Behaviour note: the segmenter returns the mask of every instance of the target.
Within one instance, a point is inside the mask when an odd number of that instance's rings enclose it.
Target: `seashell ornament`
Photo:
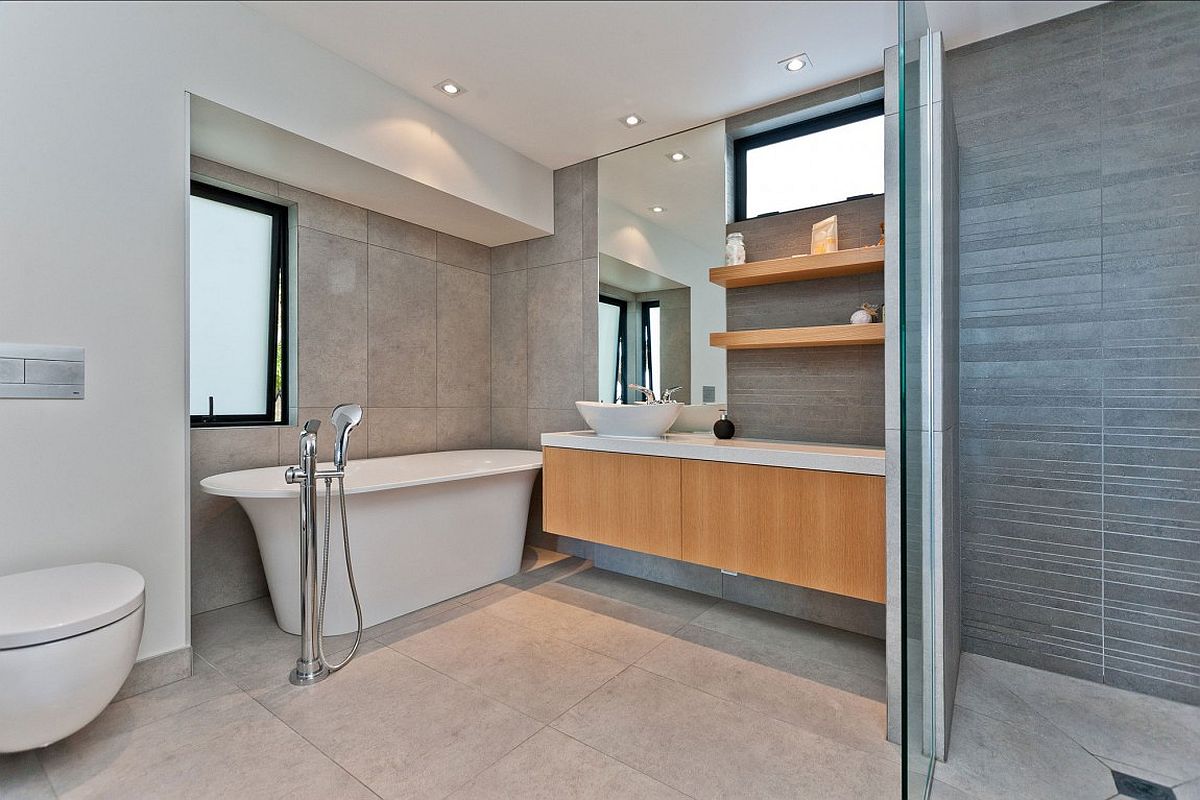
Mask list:
[[[850,319],[851,324],[869,324],[875,322],[879,314],[879,307],[865,302],[860,308],[853,313]]]

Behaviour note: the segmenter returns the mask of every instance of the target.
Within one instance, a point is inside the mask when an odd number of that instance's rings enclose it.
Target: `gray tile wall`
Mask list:
[[[331,408],[339,402],[357,402],[364,407],[364,421],[351,440],[351,457],[374,457],[441,450],[492,446],[492,256],[490,248],[195,157],[192,173],[229,186],[249,190],[296,205],[297,302],[298,396],[294,419],[327,418]],[[263,427],[230,429],[196,429],[191,434],[191,483],[192,612],[197,613],[267,595],[253,528],[236,502],[202,494],[198,481],[210,475],[233,470],[295,463],[298,428]],[[322,436],[323,459],[330,458],[331,437]]]
[[[963,647],[972,651],[1191,703],[1200,703],[1200,350],[1200,213],[1200,3],[1151,2],[1108,4],[951,52],[948,77],[958,123],[961,193],[961,438]]]
[[[883,347],[874,346],[728,352],[727,358],[728,408],[740,437],[816,441],[883,446],[884,432]],[[726,297],[727,330],[838,324],[847,323],[852,312],[865,302],[878,305],[884,301],[883,274],[874,274],[728,290]],[[743,231],[749,261],[786,257],[810,252],[812,225],[834,214],[838,215],[839,247],[844,249],[877,244],[884,215],[884,201],[882,195],[727,225],[727,232]]]
[[[542,432],[577,430],[586,427],[575,407],[575,400],[594,399],[597,391],[597,348],[596,344],[598,269],[596,237],[597,200],[596,196],[597,160],[592,160],[558,170],[554,173],[555,235],[494,248],[491,255],[491,353],[492,375],[490,403],[494,447],[539,449]]]

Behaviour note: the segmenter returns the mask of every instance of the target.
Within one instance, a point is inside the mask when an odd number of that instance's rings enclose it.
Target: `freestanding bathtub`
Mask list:
[[[366,626],[370,626],[513,575],[519,570],[532,487],[542,462],[541,452],[514,450],[467,450],[354,460],[348,462],[345,487],[352,558]],[[200,481],[206,493],[236,498],[248,514],[255,531],[278,625],[288,633],[299,634],[299,486],[285,483],[283,466],[224,473]],[[337,483],[333,481],[329,581],[325,623],[326,634],[354,632],[356,617],[345,573]],[[324,480],[318,482],[318,534],[323,536],[325,507]]]

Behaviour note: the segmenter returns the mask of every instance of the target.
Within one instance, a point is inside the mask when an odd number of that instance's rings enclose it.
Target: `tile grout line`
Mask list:
[[[279,716],[262,702],[258,697],[250,696],[250,699],[297,736],[320,753],[340,770],[351,778],[373,796],[382,800],[382,796],[375,792],[347,767]]]
[[[654,782],[692,800],[696,800],[695,796],[686,792],[681,788],[651,775],[618,757],[584,741],[568,733],[557,728],[550,728],[585,747],[628,768]]]

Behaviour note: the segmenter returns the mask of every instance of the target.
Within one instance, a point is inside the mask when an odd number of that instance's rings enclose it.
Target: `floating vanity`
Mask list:
[[[598,436],[590,432],[543,434],[543,527],[548,532],[880,603],[885,601],[885,541],[884,452],[882,448],[740,440],[720,441],[709,435],[671,433],[660,439],[624,439]]]

